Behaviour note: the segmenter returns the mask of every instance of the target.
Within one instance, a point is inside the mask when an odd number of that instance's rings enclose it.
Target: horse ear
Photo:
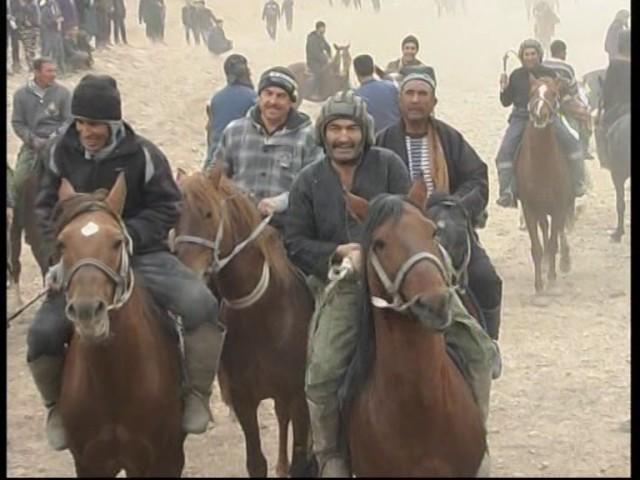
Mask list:
[[[177,184],[180,186],[184,180],[187,175],[186,171],[182,168],[178,167],[176,171],[175,179]]]
[[[368,214],[369,206],[368,201],[347,191],[344,192],[345,201],[345,205],[348,213],[357,220],[363,224]]]
[[[216,189],[219,187],[221,179],[223,175],[223,167],[221,161],[216,161],[213,166],[209,171],[208,177]]]
[[[421,178],[416,178],[413,182],[410,190],[407,196],[407,198],[419,207],[423,211],[425,210],[428,193],[425,181]]]
[[[67,199],[76,194],[76,192],[72,185],[66,178],[62,178],[60,186],[58,192],[58,200],[63,201]]]
[[[340,49],[340,47],[335,43],[333,43],[334,49],[337,51],[341,50]]]
[[[125,179],[125,172],[120,172],[105,201],[109,208],[115,212],[119,215],[121,215],[123,210],[127,192],[127,189]]]

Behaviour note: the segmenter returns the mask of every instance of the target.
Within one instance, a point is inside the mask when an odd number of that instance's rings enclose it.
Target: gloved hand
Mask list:
[[[50,267],[45,276],[45,288],[52,292],[57,292],[61,290],[63,285],[64,276],[62,260],[56,264]]]

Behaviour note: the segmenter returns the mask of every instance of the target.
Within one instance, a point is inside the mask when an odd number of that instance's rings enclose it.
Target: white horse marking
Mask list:
[[[89,237],[93,235],[99,231],[99,226],[94,223],[93,221],[89,221],[81,230],[81,232],[85,237]]]

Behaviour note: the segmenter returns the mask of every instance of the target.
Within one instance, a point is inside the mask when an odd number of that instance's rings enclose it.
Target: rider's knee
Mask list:
[[[181,316],[185,330],[190,332],[206,322],[217,324],[218,320],[219,303],[215,297],[202,282],[198,281],[188,288],[181,288],[176,296],[177,302],[176,314]]]

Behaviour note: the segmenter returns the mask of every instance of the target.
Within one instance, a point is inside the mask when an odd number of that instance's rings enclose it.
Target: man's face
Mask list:
[[[263,89],[259,96],[259,106],[262,118],[271,123],[281,124],[285,121],[293,104],[292,100],[284,89],[272,86]]]
[[[531,69],[535,67],[540,64],[540,57],[537,49],[530,47],[532,48],[525,48],[523,52],[523,57],[522,61],[524,68]]]
[[[353,119],[337,119],[328,123],[325,129],[325,141],[332,158],[336,162],[342,164],[351,163],[360,157],[363,135],[362,128]]]
[[[404,59],[407,60],[414,60],[418,52],[418,48],[414,43],[410,42],[405,44],[402,48],[402,54]]]
[[[400,95],[399,105],[403,118],[407,121],[417,121],[427,119],[432,113],[437,101],[431,86],[420,80],[412,80],[405,85]]]
[[[108,124],[104,122],[76,119],[75,124],[79,135],[80,141],[84,148],[91,153],[96,153],[106,146],[110,137],[110,128]]]
[[[321,36],[324,36],[326,31],[326,26],[322,26],[318,28],[317,31]]]
[[[48,87],[55,81],[56,77],[56,68],[55,64],[49,63],[43,63],[39,70],[34,70],[34,78],[37,84],[44,87]]]

